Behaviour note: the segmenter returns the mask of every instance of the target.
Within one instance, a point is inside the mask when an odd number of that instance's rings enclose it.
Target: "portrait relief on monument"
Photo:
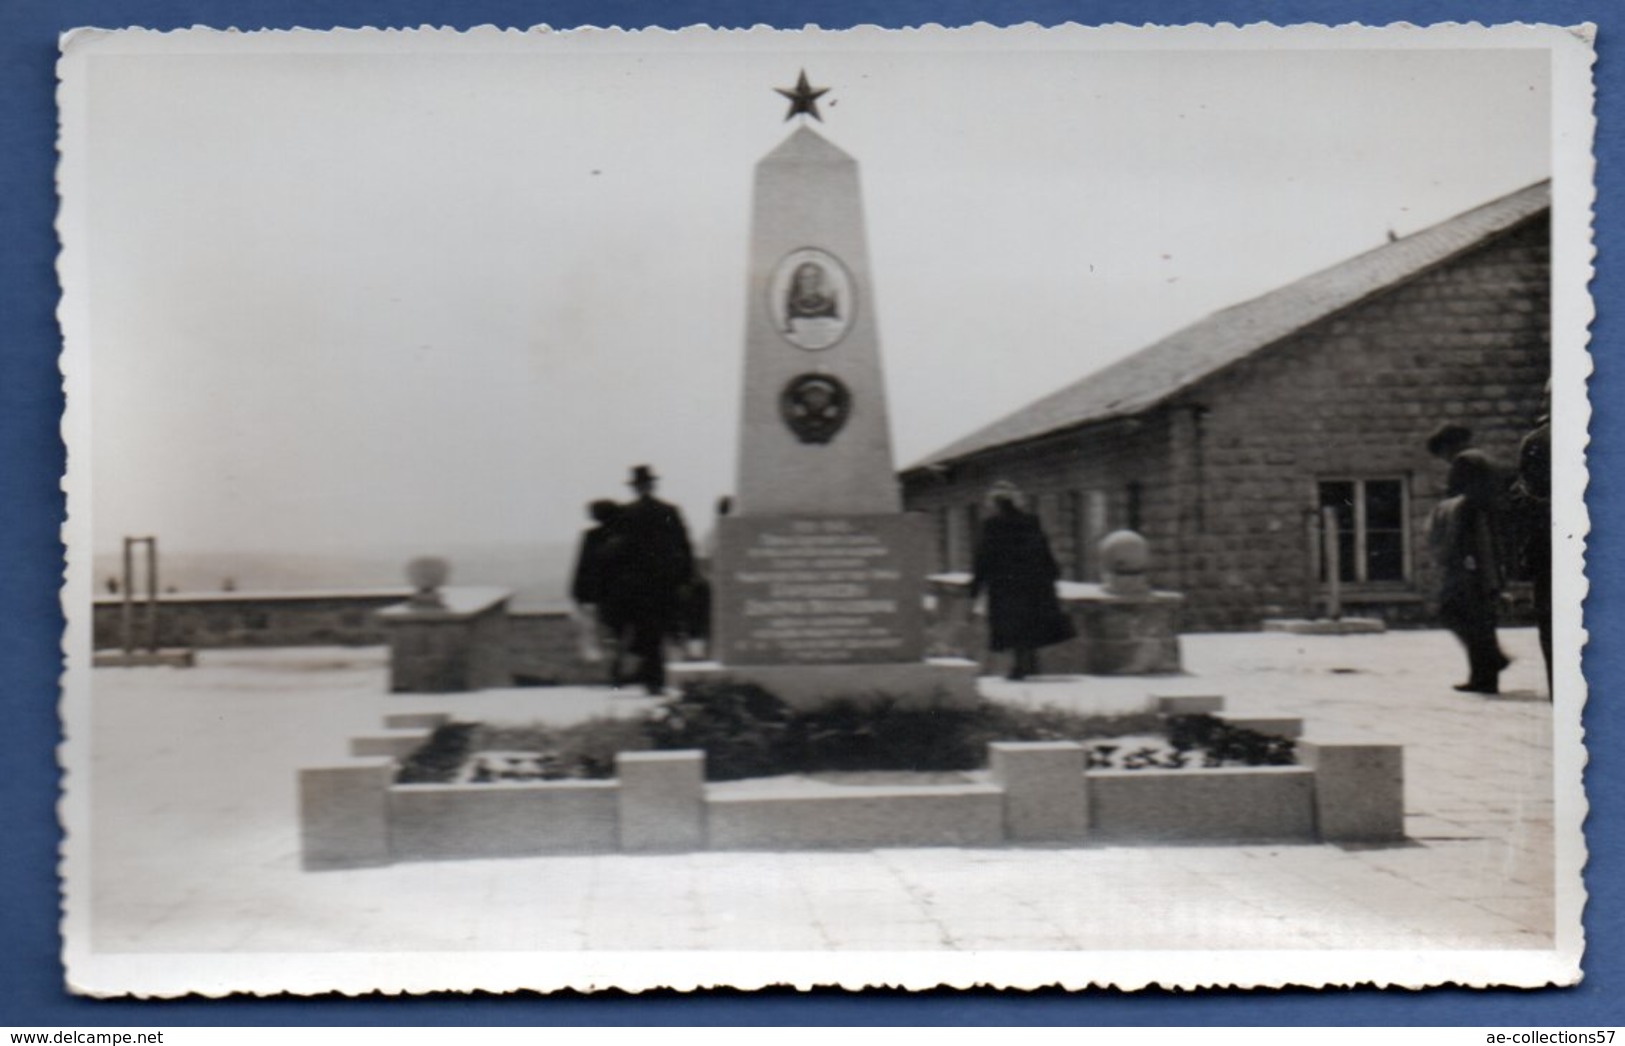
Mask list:
[[[777,329],[786,341],[800,349],[815,351],[827,349],[841,341],[851,326],[857,306],[853,281],[843,264],[832,254],[816,248],[803,248],[786,255],[775,268],[769,286],[769,311]]]

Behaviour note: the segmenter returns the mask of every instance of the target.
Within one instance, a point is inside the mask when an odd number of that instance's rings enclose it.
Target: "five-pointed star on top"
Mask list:
[[[809,115],[821,122],[822,119],[817,107],[817,99],[828,91],[828,88],[812,88],[803,69],[794,89],[775,88],[776,92],[790,100],[790,108],[784,119],[788,120],[799,114]]]

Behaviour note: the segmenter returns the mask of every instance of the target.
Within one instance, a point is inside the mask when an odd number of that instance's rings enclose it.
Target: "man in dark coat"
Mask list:
[[[1466,693],[1498,694],[1500,672],[1510,664],[1496,637],[1497,608],[1503,581],[1501,557],[1499,553],[1498,518],[1506,488],[1505,474],[1483,452],[1471,447],[1471,431],[1462,426],[1449,423],[1436,430],[1427,443],[1428,452],[1450,464],[1445,498],[1435,510],[1429,540],[1441,570],[1440,621],[1457,636],[1467,653],[1470,679],[1454,688]]]
[[[1055,587],[1060,572],[1039,521],[1019,508],[1019,490],[1005,480],[991,487],[989,498],[993,513],[983,525],[975,556],[971,593],[973,599],[986,589],[990,648],[995,651],[1011,650],[1012,663],[1008,678],[1016,681],[1038,672],[1037,649],[1073,638],[1075,631],[1059,604]]]
[[[658,479],[647,465],[635,466],[629,484],[637,495],[633,501],[620,507],[612,529],[614,549],[611,597],[624,641],[621,646],[639,659],[636,678],[652,695],[663,692],[665,683],[664,640],[675,628],[683,591],[693,577],[693,556],[685,524],[678,509],[652,496]]]
[[[1523,567],[1532,584],[1539,639],[1548,678],[1548,695],[1550,699],[1552,682],[1552,617],[1551,594],[1552,562],[1550,487],[1551,480],[1549,398],[1550,387],[1548,383],[1546,412],[1520,443],[1518,474],[1514,489],[1518,508],[1523,516],[1524,536],[1522,551]]]

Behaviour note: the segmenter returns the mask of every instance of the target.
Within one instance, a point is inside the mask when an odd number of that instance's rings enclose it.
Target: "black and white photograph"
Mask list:
[[[64,954],[70,991],[93,995],[742,988],[1544,986],[1576,984],[1583,965],[1582,615],[1593,133],[1590,33],[1560,26],[1254,27],[715,30],[74,31],[61,41],[60,218],[67,517],[63,695]]]

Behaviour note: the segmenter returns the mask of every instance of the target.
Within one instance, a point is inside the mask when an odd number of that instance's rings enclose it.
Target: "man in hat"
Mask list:
[[[636,495],[614,518],[613,532],[616,549],[613,585],[623,639],[622,648],[638,658],[635,680],[643,684],[651,695],[663,692],[665,683],[664,640],[675,629],[682,593],[693,576],[693,556],[686,527],[677,508],[653,497],[658,478],[646,464],[634,467],[629,483]]]
[[[1505,474],[1483,452],[1471,447],[1472,431],[1454,423],[1440,426],[1427,440],[1427,451],[1449,465],[1445,499],[1436,507],[1430,529],[1430,541],[1441,572],[1440,619],[1464,646],[1469,664],[1469,679],[1455,688],[1466,693],[1498,694],[1500,672],[1511,662],[1499,646],[1496,631],[1498,602],[1503,580],[1498,536],[1499,516],[1506,487]]]

